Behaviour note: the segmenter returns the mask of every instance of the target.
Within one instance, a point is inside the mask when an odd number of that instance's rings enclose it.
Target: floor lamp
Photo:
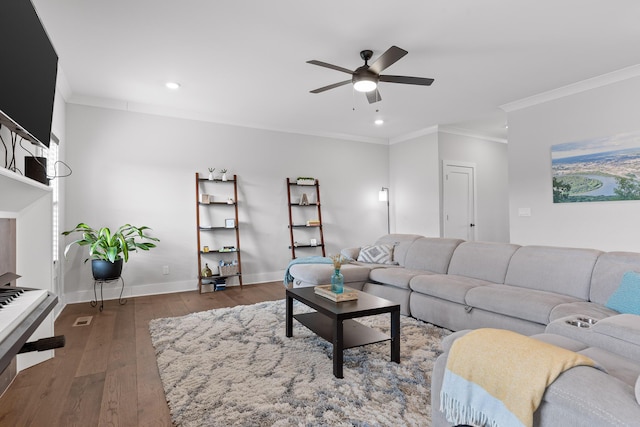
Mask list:
[[[383,188],[379,191],[379,201],[386,201],[387,205],[387,216],[388,230],[388,234],[390,234],[390,205],[389,188],[385,187],[381,187]]]

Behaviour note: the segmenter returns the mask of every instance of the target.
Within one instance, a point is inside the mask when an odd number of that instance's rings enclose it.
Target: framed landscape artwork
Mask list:
[[[553,202],[558,203],[614,201],[627,200],[640,200],[640,132],[633,132],[607,137],[560,144],[551,146]]]

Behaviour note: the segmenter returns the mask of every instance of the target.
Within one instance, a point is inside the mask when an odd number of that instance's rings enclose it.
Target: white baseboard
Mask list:
[[[129,286],[125,280],[125,286],[122,294],[122,298],[173,293],[191,291],[197,290],[197,280],[195,279],[174,282]],[[56,317],[67,304],[88,302],[94,299],[94,289],[91,287],[84,290],[66,293],[59,298],[60,302],[60,309],[56,311]],[[243,275],[243,285],[249,285],[268,282],[281,281],[284,277],[284,271],[275,272]],[[122,283],[120,280],[104,283],[102,291],[104,300],[114,300],[120,297]],[[100,300],[100,289],[98,285],[96,291],[98,300]],[[235,286],[235,282],[228,285]]]

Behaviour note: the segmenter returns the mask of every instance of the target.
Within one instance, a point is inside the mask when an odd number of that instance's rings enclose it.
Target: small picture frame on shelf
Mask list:
[[[235,223],[235,219],[233,218],[227,218],[229,219],[225,219],[225,228],[235,228],[236,224]]]
[[[200,195],[200,202],[203,204],[210,204],[211,202],[212,197],[208,194],[204,194],[204,193]]]

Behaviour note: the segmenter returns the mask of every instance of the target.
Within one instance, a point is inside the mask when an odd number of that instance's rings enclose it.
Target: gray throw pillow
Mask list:
[[[398,264],[393,261],[393,256],[394,244],[380,244],[378,245],[372,245],[362,246],[358,255],[357,261],[366,263],[387,264]]]

